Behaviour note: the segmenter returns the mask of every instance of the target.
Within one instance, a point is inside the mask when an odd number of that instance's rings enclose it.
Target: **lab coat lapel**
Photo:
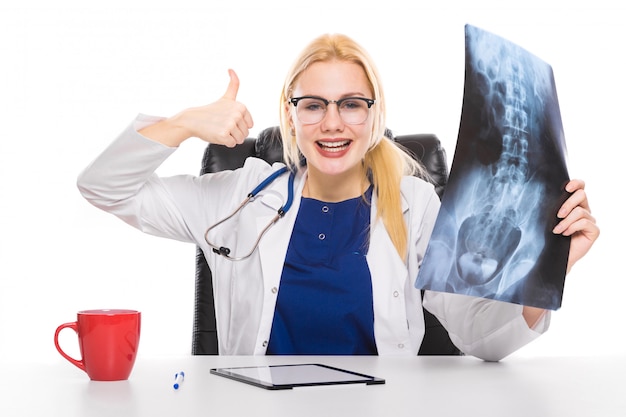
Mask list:
[[[379,354],[399,354],[397,348],[389,348],[400,343],[405,343],[409,345],[410,338],[407,326],[398,325],[403,322],[397,318],[406,317],[405,305],[403,301],[404,297],[398,298],[404,291],[408,277],[408,271],[403,259],[399,256],[381,219],[377,219],[377,199],[374,194],[372,201],[370,247],[368,253],[367,258],[372,280],[373,299],[375,319],[374,330]],[[405,218],[409,208],[406,198],[402,197],[402,208]]]
[[[259,253],[262,271],[266,288],[278,287],[282,273],[285,258],[292,232],[300,205],[303,182],[303,175],[297,174],[294,183],[294,196],[292,205],[288,212],[273,225],[259,243]],[[287,201],[288,187],[288,180],[289,174],[282,175],[272,186],[271,189],[281,194],[285,203]],[[260,232],[267,224],[271,217],[261,216],[257,220],[257,228]]]

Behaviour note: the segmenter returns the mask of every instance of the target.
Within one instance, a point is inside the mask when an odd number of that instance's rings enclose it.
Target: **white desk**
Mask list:
[[[571,358],[508,358],[499,363],[486,363],[471,357],[424,357],[402,358],[376,357],[144,357],[140,355],[129,380],[118,382],[93,382],[81,371],[61,358],[54,362],[45,364],[0,362],[0,417],[39,416],[89,417],[94,416],[215,416],[292,417],[373,416],[396,417],[406,416],[557,417],[626,417],[626,356]],[[210,367],[221,367],[272,364],[308,363],[322,363],[385,378],[386,385],[356,385],[300,388],[282,391],[270,391],[209,374]],[[182,388],[176,392],[173,388],[174,374],[182,370],[187,374]]]

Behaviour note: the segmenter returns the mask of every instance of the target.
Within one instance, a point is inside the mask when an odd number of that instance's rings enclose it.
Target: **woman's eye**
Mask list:
[[[351,100],[343,102],[341,107],[344,109],[351,110],[358,109],[364,106],[363,102],[359,100]]]
[[[304,107],[307,111],[319,111],[324,109],[324,107],[323,103],[319,102],[309,102],[311,103],[306,103]]]

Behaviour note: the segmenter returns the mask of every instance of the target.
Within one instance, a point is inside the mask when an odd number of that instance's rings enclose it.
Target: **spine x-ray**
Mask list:
[[[517,45],[468,24],[465,28],[465,87],[459,132],[454,156],[439,215],[415,284],[416,288],[469,295],[555,310],[561,306],[570,239],[566,237],[552,234],[552,230],[558,221],[556,213],[567,197],[564,187],[568,180],[565,142],[552,67]]]

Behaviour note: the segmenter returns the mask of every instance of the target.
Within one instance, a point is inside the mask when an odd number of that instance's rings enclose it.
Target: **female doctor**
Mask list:
[[[281,130],[286,164],[277,163],[272,166],[259,159],[249,158],[241,169],[196,177],[187,175],[161,178],[154,171],[184,141],[194,136],[208,142],[233,147],[245,140],[254,122],[246,107],[236,100],[240,80],[229,70],[230,82],[223,97],[209,105],[187,109],[167,119],[141,115],[79,175],[78,188],[91,204],[111,213],[144,232],[196,244],[202,248],[213,274],[220,354],[358,354],[417,355],[424,333],[421,293],[413,285],[441,203],[430,184],[414,176],[422,168],[385,137],[385,101],[378,73],[364,49],[344,35],[323,35],[307,45],[287,75],[280,99]],[[453,342],[465,353],[489,360],[499,360],[547,331],[550,313],[536,308],[453,294],[426,292],[423,305],[443,322]],[[557,215],[562,219],[553,232],[572,237],[567,270],[587,252],[600,233],[592,217],[582,181],[573,180],[565,187],[571,194]]]

